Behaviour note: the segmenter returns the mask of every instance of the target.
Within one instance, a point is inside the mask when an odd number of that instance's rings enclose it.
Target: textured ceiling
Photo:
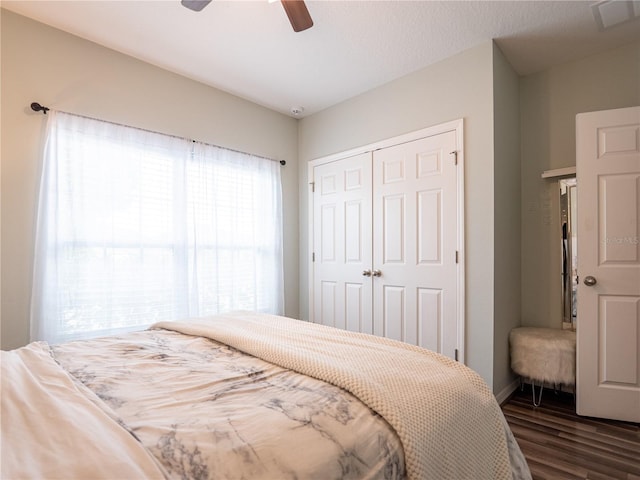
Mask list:
[[[2,7],[281,112],[289,114],[292,106],[304,106],[306,116],[491,39],[495,39],[517,72],[524,75],[640,39],[640,17],[601,32],[592,13],[592,1],[306,1],[315,25],[310,30],[294,33],[279,2],[214,0],[202,11],[197,13],[184,8],[178,0],[146,1],[50,1],[2,1]],[[625,2],[631,11],[640,14],[640,2]]]

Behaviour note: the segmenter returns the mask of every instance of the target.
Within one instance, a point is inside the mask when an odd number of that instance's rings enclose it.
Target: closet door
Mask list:
[[[371,153],[366,153],[314,167],[313,218],[313,322],[359,332],[372,333],[372,283],[370,274],[372,254],[371,223]]]
[[[375,151],[373,155],[373,227],[374,249],[373,259],[374,279],[374,333],[424,347],[455,358],[458,338],[457,325],[457,266],[456,262],[458,210],[457,197],[456,132],[448,132]]]

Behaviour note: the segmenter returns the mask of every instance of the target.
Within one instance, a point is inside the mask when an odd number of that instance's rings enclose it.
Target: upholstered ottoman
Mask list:
[[[559,385],[575,386],[576,340],[576,331],[548,328],[523,327],[513,329],[510,333],[511,369],[523,378],[531,381],[534,406],[539,406],[541,401],[543,388],[545,383]],[[535,382],[541,383],[538,401],[536,403],[535,392]]]

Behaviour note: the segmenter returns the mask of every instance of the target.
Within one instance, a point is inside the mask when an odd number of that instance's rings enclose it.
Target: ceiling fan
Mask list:
[[[313,21],[303,0],[280,0],[295,32],[299,32],[307,29],[313,26]],[[200,11],[212,1],[210,0],[181,0],[182,5],[194,11]]]

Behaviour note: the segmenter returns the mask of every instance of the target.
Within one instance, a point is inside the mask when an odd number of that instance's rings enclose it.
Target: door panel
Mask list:
[[[441,246],[442,232],[442,189],[433,190],[418,192],[418,213],[417,217],[418,225],[417,231],[418,259],[418,265],[439,264],[442,262]]]
[[[442,309],[442,290],[438,289],[418,288],[418,312],[417,339],[416,344],[421,345],[425,348],[438,352],[442,351],[441,334],[443,326]]]
[[[638,322],[640,297],[600,296],[599,340],[600,376],[599,381],[601,385],[611,384],[636,386],[638,377],[638,367],[637,362],[631,361],[637,356],[638,348]]]
[[[362,258],[363,253],[362,222],[363,224],[362,199],[345,202],[345,262],[349,264],[362,264],[366,260]]]
[[[345,320],[346,324],[345,328],[348,330],[358,332],[362,332],[365,324],[365,320],[363,317],[363,294],[365,290],[361,283],[345,283],[345,306],[346,316]]]
[[[314,221],[313,238],[315,257],[313,268],[313,318],[315,322],[366,333],[372,333],[372,321],[371,278],[362,275],[363,271],[371,269],[371,154],[364,154],[314,167],[314,180],[316,185],[313,201]]]
[[[336,262],[336,243],[339,232],[337,231],[336,218],[336,211],[337,205],[333,203],[331,204],[323,205],[321,209],[321,229],[322,241],[320,245],[321,259],[323,263]]]
[[[406,305],[405,298],[405,290],[402,286],[390,285],[384,285],[382,290],[383,294],[382,302],[383,306],[382,316],[382,331],[381,335],[396,340],[405,341],[404,328],[405,330],[405,309]]]
[[[400,264],[405,262],[404,254],[405,240],[405,195],[403,194],[385,196],[383,199],[382,220],[383,224],[383,264],[397,263]]]
[[[375,151],[373,158],[373,210],[381,213],[373,218],[374,246],[373,267],[382,273],[374,279],[374,333],[433,349],[453,358],[457,347],[457,269],[456,265],[457,231],[457,176],[455,160],[456,139],[455,132],[449,132]],[[375,239],[383,239],[382,248],[375,247]],[[445,217],[450,220],[444,224]]]
[[[579,114],[576,122],[578,201],[578,271],[581,282],[578,288],[577,351],[577,413],[584,415],[640,422],[640,416],[640,145],[640,107]],[[584,280],[588,275],[596,279],[596,283],[591,286],[585,285]]]
[[[599,177],[599,203],[602,207],[599,220],[599,238],[605,241],[599,242],[600,264],[606,264],[619,263],[638,264],[640,257],[640,242],[630,240],[638,238],[639,213],[640,214],[638,195],[640,191],[640,174],[627,174],[620,175],[603,175]]]
[[[320,284],[320,314],[318,318],[320,318],[322,324],[333,326],[336,326],[336,282],[328,281],[322,281]]]

